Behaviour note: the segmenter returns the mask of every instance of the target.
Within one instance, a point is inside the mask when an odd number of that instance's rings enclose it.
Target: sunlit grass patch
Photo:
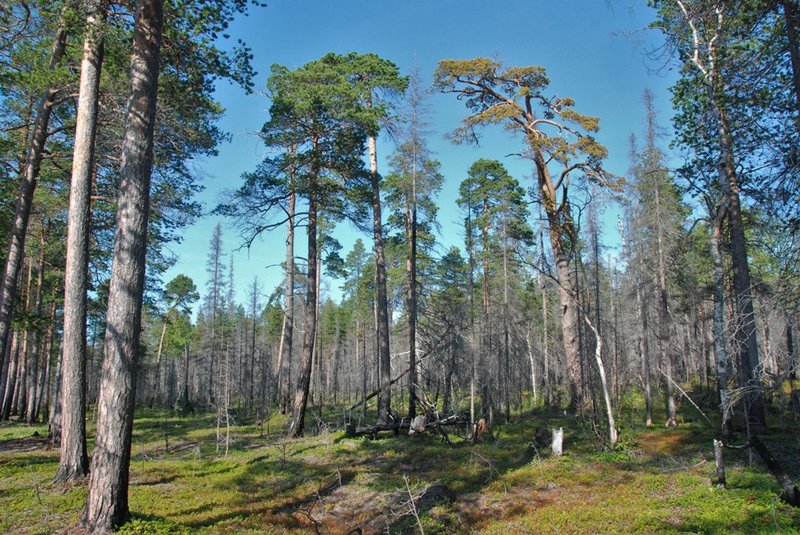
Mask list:
[[[182,419],[167,411],[145,411],[136,419],[130,479],[130,506],[134,517],[123,533],[308,533],[318,528],[325,533],[347,533],[357,527],[365,533],[410,533],[417,530],[417,521],[410,512],[407,479],[426,533],[526,533],[797,532],[798,512],[778,500],[779,486],[759,465],[748,466],[745,451],[727,452],[729,490],[712,487],[711,433],[693,423],[675,429],[628,427],[617,450],[608,450],[598,440],[589,420],[545,412],[516,416],[512,424],[496,426],[494,437],[473,445],[453,434],[449,445],[433,433],[418,437],[383,435],[379,438],[348,438],[338,429],[291,440],[284,437],[285,416],[275,415],[269,420],[244,419],[230,429],[228,456],[217,439],[216,416],[210,413]],[[77,522],[86,494],[85,484],[51,485],[58,462],[58,451],[47,448],[43,439],[32,450],[0,454],[0,532],[48,533]],[[552,458],[546,446],[534,447],[535,432],[546,433],[553,427],[565,428],[565,456]],[[795,443],[769,435],[770,446],[787,457],[796,454]],[[23,441],[30,429],[15,424],[3,430]],[[428,503],[423,498],[428,489],[441,494]]]

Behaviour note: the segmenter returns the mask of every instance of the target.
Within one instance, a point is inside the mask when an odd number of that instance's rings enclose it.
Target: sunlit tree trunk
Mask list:
[[[315,344],[317,316],[317,309],[316,305],[318,288],[316,287],[317,275],[317,201],[316,184],[311,184],[310,189],[308,207],[307,234],[307,258],[308,264],[307,271],[303,349],[301,367],[294,399],[294,408],[293,419],[289,431],[289,437],[298,437],[304,434],[304,423],[310,388]],[[315,171],[312,171],[312,182],[316,177]]]
[[[378,173],[376,141],[375,136],[369,136],[368,140],[369,150],[371,186],[372,193],[373,235],[376,269],[376,327],[377,345],[380,376],[380,392],[378,396],[378,422],[383,423],[388,422],[391,406],[391,362],[389,342],[389,325],[387,288],[384,244],[382,226],[380,187],[380,177]]]
[[[86,475],[88,471],[85,418],[86,408],[86,341],[88,260],[90,229],[91,191],[101,69],[103,58],[103,37],[101,27],[106,8],[105,1],[88,1],[86,24],[77,112],[68,219],[66,260],[64,290],[64,321],[62,347],[63,353],[61,371],[62,432],[60,464],[54,481],[69,481]]]
[[[153,136],[156,107],[163,16],[161,0],[138,0],[136,7],[136,24],[134,32],[126,122],[122,146],[117,218],[109,293],[102,374],[98,403],[97,433],[87,500],[81,523],[89,532],[107,532],[124,523],[129,518],[128,491],[130,453],[135,395],[135,380],[138,354],[144,281],[150,182],[153,157]]]
[[[595,349],[595,358],[599,373],[607,416],[607,421],[609,428],[609,446],[612,450],[615,446],[618,438],[615,423],[608,384],[606,377],[605,368],[602,359],[602,348],[603,344],[601,335],[597,329],[589,319],[588,316],[585,316],[586,323],[594,334],[596,342]]]
[[[577,276],[575,270],[570,268],[571,242],[574,237],[574,226],[572,221],[568,203],[559,206],[555,188],[549,171],[541,154],[537,153],[535,159],[539,187],[545,212],[548,220],[550,240],[556,267],[559,285],[559,293],[562,315],[561,324],[569,385],[569,410],[575,412],[581,409],[583,402],[580,391],[581,379],[580,346],[579,336],[580,330],[579,308],[577,301]]]

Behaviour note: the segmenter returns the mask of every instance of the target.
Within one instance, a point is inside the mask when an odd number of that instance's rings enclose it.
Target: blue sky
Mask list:
[[[266,8],[255,9],[234,23],[229,34],[242,39],[252,48],[256,73],[256,92],[247,96],[240,88],[221,84],[216,97],[227,111],[220,126],[231,134],[232,141],[221,146],[218,157],[194,162],[206,188],[199,198],[209,210],[215,206],[222,191],[239,187],[241,173],[252,170],[267,152],[254,134],[266,121],[269,102],[263,91],[271,64],[278,63],[294,69],[329,52],[373,52],[395,63],[407,75],[416,61],[426,86],[439,60],[489,56],[509,65],[542,65],[548,72],[553,93],[574,98],[578,112],[601,117],[598,139],[608,148],[607,170],[624,176],[629,166],[629,135],[642,132],[643,116],[642,91],[652,89],[662,125],[667,128],[671,114],[668,89],[676,75],[657,60],[648,57],[646,51],[661,44],[659,33],[645,30],[655,14],[643,0],[402,0],[271,0]],[[484,129],[480,146],[453,146],[443,135],[457,126],[467,110],[453,95],[431,94],[427,103],[431,111],[429,146],[440,163],[446,183],[439,198],[442,248],[462,244],[461,220],[456,204],[458,186],[472,163],[479,158],[500,159],[526,189],[532,184],[529,162],[509,155],[521,149],[523,141],[497,128]],[[242,244],[237,232],[222,218],[206,217],[185,230],[183,243],[170,247],[180,260],[165,276],[165,283],[180,272],[191,277],[205,295],[207,252],[212,230],[217,223],[223,223],[225,248],[234,259],[237,301],[244,302],[246,286],[257,276],[269,294],[283,277],[279,264],[284,258],[285,229],[262,236],[250,250],[233,251]],[[615,227],[617,210],[610,205],[604,212],[605,241],[613,246],[620,241]],[[359,234],[346,223],[335,230],[346,252]],[[384,159],[394,150],[390,140],[378,138],[381,172],[386,170]],[[336,280],[327,289],[334,298],[339,297]],[[304,257],[305,244],[301,241],[295,248]],[[370,236],[361,235],[367,245]]]

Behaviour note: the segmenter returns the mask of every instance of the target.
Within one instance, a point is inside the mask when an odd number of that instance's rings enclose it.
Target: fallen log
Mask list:
[[[392,386],[410,372],[411,368],[407,367],[406,369],[394,378],[389,381],[388,385],[379,387],[371,392],[359,401],[351,405],[348,409],[348,411],[352,411],[376,396],[385,388]],[[439,344],[446,338],[443,336],[427,351],[420,357],[416,359],[417,365],[423,360],[433,355],[434,351],[438,348]]]
[[[783,489],[786,502],[796,507],[800,507],[800,492],[797,487],[777,460],[772,455],[758,436],[753,436],[750,441],[750,444],[756,451],[763,460],[769,471],[778,481]]]
[[[410,422],[405,418],[400,421],[385,423],[381,423],[369,426],[358,428],[349,425],[346,429],[346,436],[350,438],[364,436],[376,436],[379,432],[391,431],[397,434],[404,432],[408,432],[411,428]],[[468,420],[459,418],[454,415],[443,419],[427,422],[425,428],[433,428],[437,430],[443,426],[458,426],[467,424]]]

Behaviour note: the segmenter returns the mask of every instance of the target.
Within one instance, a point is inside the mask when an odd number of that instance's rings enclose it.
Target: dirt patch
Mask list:
[[[313,531],[338,535],[346,535],[352,533],[359,533],[363,535],[384,533],[388,530],[398,529],[413,520],[411,496],[404,488],[393,491],[380,491],[367,487],[371,478],[363,476],[356,478],[344,478],[341,482],[335,481],[316,494],[273,511],[277,514],[290,514],[295,521]],[[439,481],[427,485],[424,489],[412,488],[413,508],[420,515],[439,504],[450,503],[455,497],[452,491]]]
[[[19,453],[28,453],[53,450],[51,440],[47,437],[34,434],[33,436],[24,438],[0,441],[0,453],[18,454]]]
[[[501,493],[476,492],[465,495],[452,504],[451,510],[456,514],[460,527],[468,527],[479,528],[488,521],[495,521],[501,519],[509,519],[552,503],[559,499],[563,491],[560,487],[554,484],[549,484],[542,486],[533,487],[527,486],[514,486]]]

